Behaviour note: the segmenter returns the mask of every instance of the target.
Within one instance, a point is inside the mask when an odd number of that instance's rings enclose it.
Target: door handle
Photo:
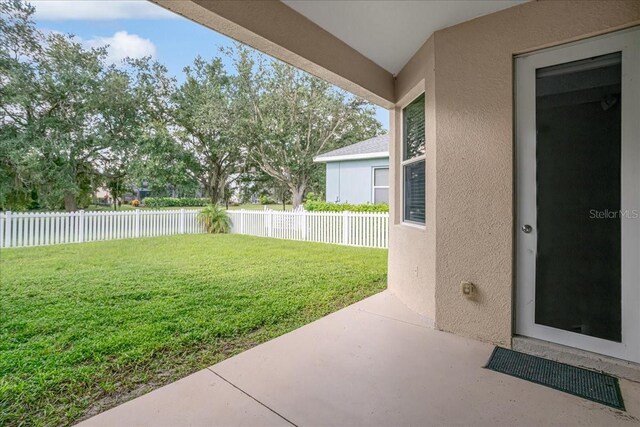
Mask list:
[[[524,233],[528,234],[532,232],[532,227],[530,225],[526,224],[522,226],[521,229]]]

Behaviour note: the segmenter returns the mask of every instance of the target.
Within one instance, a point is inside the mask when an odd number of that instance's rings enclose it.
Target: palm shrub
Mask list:
[[[232,227],[232,222],[229,216],[225,210],[219,206],[210,204],[200,211],[198,215],[199,220],[202,221],[209,233],[217,234],[228,233]]]

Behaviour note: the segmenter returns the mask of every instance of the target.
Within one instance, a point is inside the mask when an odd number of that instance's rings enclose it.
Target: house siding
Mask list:
[[[328,162],[326,165],[326,201],[331,202],[351,203],[355,204],[364,203],[373,203],[372,181],[373,177],[373,168],[378,167],[388,167],[389,163],[388,158],[381,158],[377,159],[348,160],[335,162]]]

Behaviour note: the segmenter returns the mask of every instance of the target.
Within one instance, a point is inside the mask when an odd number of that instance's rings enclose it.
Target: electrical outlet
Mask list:
[[[468,298],[472,298],[474,296],[475,292],[475,287],[473,283],[466,281],[462,281],[461,284],[461,291],[464,296]]]

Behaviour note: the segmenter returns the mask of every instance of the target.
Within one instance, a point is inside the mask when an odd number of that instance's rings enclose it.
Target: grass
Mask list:
[[[0,250],[0,425],[67,425],[118,404],[287,332],[382,290],[386,281],[386,250],[365,249],[233,235],[189,235],[33,248]]]

